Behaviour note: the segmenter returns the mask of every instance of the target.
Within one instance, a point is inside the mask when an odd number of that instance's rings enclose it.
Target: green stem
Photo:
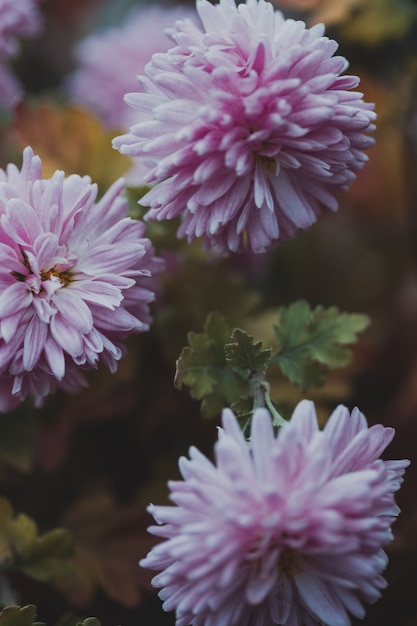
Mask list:
[[[286,421],[277,410],[270,397],[270,386],[264,373],[257,372],[251,376],[250,383],[251,383],[253,399],[253,412],[258,408],[267,408],[271,414],[273,426],[278,427],[282,426]]]
[[[266,404],[265,391],[264,384],[266,383],[266,379],[265,374],[259,372],[255,372],[250,378],[250,383],[252,392],[253,400],[253,411],[259,408],[265,408]]]

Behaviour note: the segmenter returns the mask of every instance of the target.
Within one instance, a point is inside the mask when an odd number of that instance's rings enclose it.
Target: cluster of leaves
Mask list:
[[[277,312],[277,321],[273,328],[276,341],[276,346],[264,348],[261,341],[256,341],[246,332],[240,329],[232,330],[226,318],[215,312],[208,315],[203,333],[190,332],[188,336],[189,346],[184,347],[177,362],[175,385],[180,388],[184,385],[189,386],[191,397],[202,401],[202,412],[207,418],[217,415],[222,407],[231,405],[240,416],[250,413],[250,401],[256,407],[258,401],[255,395],[256,384],[263,381],[269,367],[276,365],[290,382],[300,386],[303,392],[310,388],[323,385],[327,368],[335,369],[346,366],[352,360],[352,351],[346,345],[356,342],[357,334],[367,327],[369,320],[366,315],[340,312],[336,307],[325,308],[321,306],[312,309],[306,301],[300,300],[287,307],[280,307]]]
[[[36,607],[33,605],[26,605],[21,607],[16,605],[11,605],[4,608],[0,613],[0,626],[46,626],[43,622],[36,621],[37,611]],[[99,620],[94,617],[89,617],[81,621],[74,616],[67,616],[65,622],[65,626],[101,626]]]
[[[74,547],[72,535],[67,529],[57,528],[40,535],[36,523],[29,517],[22,513],[15,516],[9,501],[1,497],[0,502],[0,562],[2,571],[17,570],[39,581],[49,581],[70,575],[74,570],[71,562]]]

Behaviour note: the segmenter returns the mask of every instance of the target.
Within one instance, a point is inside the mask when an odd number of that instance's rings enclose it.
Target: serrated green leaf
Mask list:
[[[288,377],[290,381],[301,386],[303,391],[312,386],[321,386],[324,381],[325,366],[333,369],[347,365],[352,360],[352,352],[346,345],[356,341],[358,333],[365,329],[369,323],[369,318],[365,315],[340,312],[336,307],[325,308],[321,306],[316,307],[313,311],[306,301],[300,300],[287,307],[280,308],[278,312],[278,324],[273,327],[279,344],[279,351],[271,361],[279,365],[284,375]]]
[[[207,417],[215,417],[224,405],[229,405],[247,392],[246,383],[230,369],[226,361],[224,346],[231,340],[231,329],[225,318],[217,312],[209,313],[202,333],[189,332],[188,337],[189,345],[183,349],[177,363],[174,385],[180,390],[183,384],[189,387],[191,396],[196,399],[202,400],[202,414]]]
[[[9,502],[4,498],[0,498],[0,559],[11,568],[15,568],[40,581],[52,580],[69,575],[72,571],[71,560],[74,548],[72,535],[68,530],[59,528],[51,530],[39,536],[36,523],[29,517],[22,513],[15,516]]]
[[[71,561],[74,551],[74,543],[72,535],[68,530],[61,528],[57,528],[51,530],[35,539],[25,552],[20,555],[22,559],[19,569],[36,580],[42,581],[55,580],[59,578],[68,576],[73,573],[73,566]]]
[[[233,342],[226,344],[224,348],[227,362],[230,368],[246,380],[252,375],[256,373],[265,373],[270,362],[272,351],[271,349],[263,349],[261,341],[254,343],[253,337],[241,329],[235,329],[232,336]]]
[[[17,606],[9,606],[4,608],[0,613],[0,626],[43,626],[41,622],[36,622],[36,608],[33,604],[21,607]]]

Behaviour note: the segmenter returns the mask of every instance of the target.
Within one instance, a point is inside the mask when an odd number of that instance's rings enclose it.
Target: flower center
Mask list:
[[[46,271],[41,269],[40,274],[41,281],[46,281],[53,277],[57,277],[60,282],[62,286],[67,286],[72,280],[72,276],[71,272],[67,271],[60,271],[55,268],[53,268]]]
[[[11,272],[16,280],[27,283],[35,293],[39,294],[45,290],[49,293],[61,287],[64,287],[71,283],[73,279],[73,275],[69,269],[60,269],[61,263],[47,270],[33,270],[30,263],[28,256],[24,250],[22,250],[23,264],[28,270],[27,274],[15,271]],[[48,282],[48,288],[44,283]],[[51,287],[54,282],[54,288]]]
[[[265,155],[259,154],[258,153],[257,157],[261,163],[264,169],[265,169],[270,173],[274,175],[275,175],[276,171],[276,160],[273,158]]]
[[[285,539],[289,536],[285,531],[279,540],[266,537],[257,541],[248,554],[247,558],[258,575],[261,575],[265,565],[265,555],[273,551],[278,550],[279,552],[276,563],[276,566],[280,575],[285,577],[290,578],[303,570],[300,554],[297,550],[285,544]]]
[[[278,568],[282,574],[283,574],[287,577],[291,577],[300,571],[300,567],[297,561],[297,554],[295,550],[288,547],[284,547],[279,556],[278,561]]]

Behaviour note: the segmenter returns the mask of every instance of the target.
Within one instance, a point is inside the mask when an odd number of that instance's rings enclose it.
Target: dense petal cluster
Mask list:
[[[97,115],[106,127],[127,129],[137,120],[137,116],[124,101],[125,93],[138,89],[137,75],[142,72],[154,53],[166,51],[172,44],[164,29],[174,26],[176,21],[192,14],[190,10],[181,7],[149,6],[130,13],[125,23],[102,33],[90,35],[77,46],[75,53],[78,67],[67,81],[66,90],[71,100],[87,108]]]
[[[141,222],[127,218],[127,201],[122,195],[124,180],[117,181],[97,203],[97,187],[88,176],[73,175],[66,177],[62,171],[56,171],[50,179],[43,179],[41,161],[29,147],[24,150],[22,170],[12,164],[0,172],[0,410],[10,410],[31,392],[37,404],[58,386],[70,391],[76,390],[86,382],[80,370],[96,367],[100,360],[113,372],[124,351],[123,341],[129,334],[146,331],[150,322],[149,302],[154,299],[155,286],[153,276],[161,270],[161,261],[155,258],[150,242],[144,235],[145,227]]]
[[[273,626],[349,626],[351,614],[360,618],[364,615],[363,603],[375,602],[386,584],[381,574],[388,560],[382,546],[392,540],[391,525],[399,511],[393,499],[409,461],[382,461],[379,456],[393,438],[394,430],[378,424],[369,428],[363,415],[357,408],[351,413],[341,405],[333,412],[323,430],[319,428],[313,403],[303,400],[297,407],[290,422],[281,427],[276,438],[269,414],[264,408],[255,411],[252,421],[250,445],[245,440],[231,410],[223,411],[223,425],[215,448],[216,464],[212,463],[194,447],[190,451],[190,459],[180,458],[180,468],[184,481],[170,482],[171,498],[176,506],[149,506],[150,511],[159,525],[150,527],[151,533],[167,539],[152,549],[140,565],[162,571],[153,579],[167,610],[176,610],[177,626]]]
[[[215,7],[207,0],[197,0],[197,9],[203,28],[188,19],[178,23],[171,35],[176,45],[165,53],[154,55],[141,80],[145,93],[129,93],[125,99],[135,110],[152,112],[154,121],[138,123],[126,134],[114,140],[114,146],[124,154],[144,157],[151,168],[146,180],[156,184],[140,203],[150,207],[146,219],[168,219],[181,216],[182,222],[177,235],[191,239],[202,236],[206,247],[214,246],[223,252],[238,251],[245,247],[255,252],[263,252],[275,241],[293,237],[297,229],[307,229],[316,219],[323,205],[335,211],[337,207],[336,196],[350,185],[367,157],[362,151],[374,142],[366,133],[373,130],[374,106],[364,103],[362,94],[351,90],[359,84],[359,78],[341,74],[348,65],[343,57],[334,55],[338,43],[325,37],[323,24],[307,29],[304,22],[286,19],[265,0],[250,0],[236,7],[235,0],[222,0]]]

